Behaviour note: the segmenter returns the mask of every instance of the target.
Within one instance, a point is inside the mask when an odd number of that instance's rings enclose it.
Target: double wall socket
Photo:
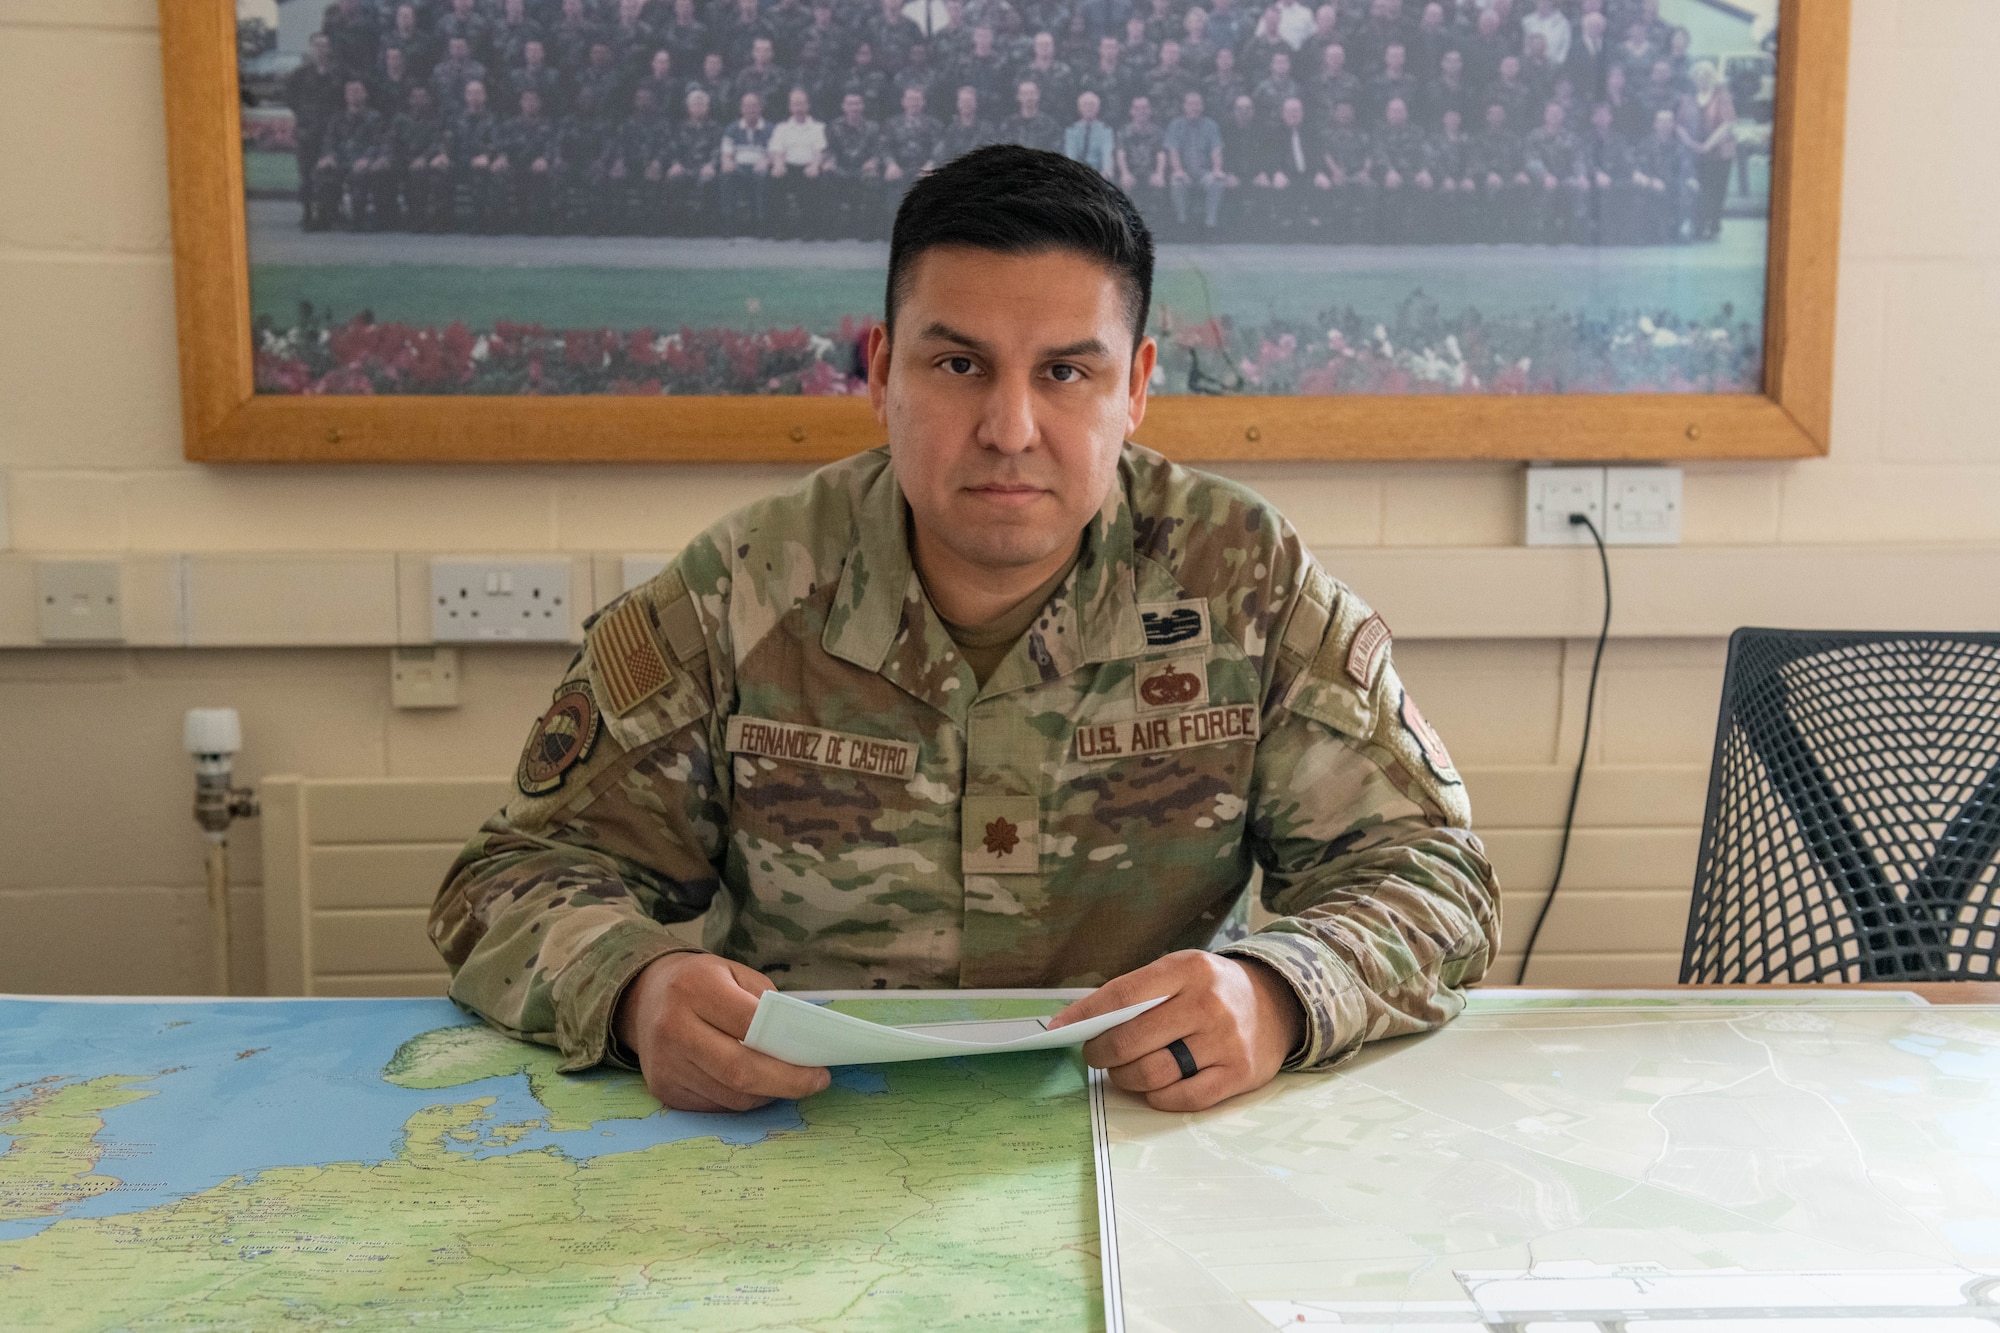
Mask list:
[[[490,560],[454,558],[430,561],[432,638],[437,642],[567,642],[571,633],[571,562],[566,558],[543,560]]]
[[[79,560],[75,561],[37,561],[35,567],[39,633],[43,642],[116,643],[124,641],[120,562],[113,560]]]
[[[1531,545],[1592,545],[1592,539],[1586,526],[1569,521],[1572,513],[1587,514],[1607,545],[1674,545],[1681,540],[1682,471],[1675,467],[1641,466],[1547,466],[1531,466],[1526,473],[1526,544]]]

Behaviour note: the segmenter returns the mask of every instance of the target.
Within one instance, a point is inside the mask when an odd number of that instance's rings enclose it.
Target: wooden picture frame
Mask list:
[[[824,462],[879,443],[882,435],[865,399],[794,397],[353,397],[255,394],[233,0],[159,0],[186,458],[206,462]],[[1137,439],[1178,459],[1593,459],[1773,459],[1824,455],[1829,448],[1850,0],[1782,0],[1774,135],[1763,394],[1376,397],[1156,397]]]

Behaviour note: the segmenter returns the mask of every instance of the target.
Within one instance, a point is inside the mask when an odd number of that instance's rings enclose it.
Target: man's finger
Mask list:
[[[763,992],[774,988],[768,979],[754,970],[728,960],[718,960],[723,962],[726,971],[704,977],[702,987],[689,1007],[699,1018],[739,1041],[746,1036],[757,1009],[758,998]]]
[[[692,1032],[681,1046],[687,1060],[728,1090],[768,1099],[778,1097],[794,1099],[820,1092],[830,1084],[830,1073],[825,1068],[794,1065],[745,1047],[739,1040],[710,1025]]]
[[[1051,1030],[1105,1014],[1145,1000],[1164,996],[1170,1000],[1180,987],[1172,975],[1170,956],[1113,979],[1083,998],[1071,1003],[1050,1020],[1048,1025]]]
[[[769,1102],[772,1098],[730,1088],[723,1081],[699,1066],[683,1061],[676,1072],[684,1088],[713,1103],[723,1112],[739,1112],[755,1109]]]
[[[1194,1006],[1178,998],[1170,998],[1167,1002],[1132,1018],[1089,1040],[1082,1048],[1086,1062],[1095,1067],[1109,1069],[1128,1064],[1155,1050],[1162,1050],[1173,1040],[1187,1038],[1202,1030],[1203,1025],[1194,1011]]]
[[[1126,1091],[1143,1094],[1160,1090],[1184,1079],[1178,1063],[1168,1051],[1156,1050],[1124,1065],[1106,1071],[1114,1086]]]
[[[1159,1090],[1146,1094],[1146,1102],[1156,1110],[1181,1113],[1205,1110],[1242,1090],[1242,1072],[1224,1065],[1209,1069],[1204,1069],[1192,1078],[1176,1081]]]

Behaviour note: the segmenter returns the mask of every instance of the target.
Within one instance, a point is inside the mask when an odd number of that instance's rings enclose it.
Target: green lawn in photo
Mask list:
[[[251,195],[276,195],[288,197],[296,195],[299,185],[299,175],[295,156],[288,152],[246,151],[244,155],[245,191]]]

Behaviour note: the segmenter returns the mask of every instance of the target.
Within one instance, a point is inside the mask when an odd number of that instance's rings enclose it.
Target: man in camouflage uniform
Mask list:
[[[1383,620],[1318,566],[1295,530],[1251,491],[1122,442],[1141,422],[1157,349],[1145,330],[1152,244],[1129,201],[1083,163],[1002,144],[963,157],[914,186],[895,222],[887,310],[867,349],[871,398],[890,441],[730,517],[691,542],[659,577],[599,613],[520,759],[517,797],[485,824],[450,869],[430,929],[454,974],[450,994],[507,1032],[559,1047],[564,1069],[635,1062],[667,1105],[715,1111],[824,1089],[827,1071],[788,1065],[741,1045],[760,992],[784,988],[1099,986],[1058,1024],[1152,997],[1166,1002],[1084,1045],[1085,1057],[1160,1109],[1197,1110],[1294,1069],[1328,1067],[1373,1038],[1421,1031],[1454,1017],[1497,947],[1498,893],[1449,754],[1396,676]],[[1275,923],[1214,953],[1203,949],[1258,867]],[[666,929],[706,913],[703,950]]]
[[[904,194],[928,167],[940,138],[941,128],[937,120],[925,112],[924,94],[916,86],[905,86],[901,95],[902,112],[882,125],[883,176],[885,184],[885,208],[893,213]]]
[[[723,128],[711,115],[710,94],[697,85],[685,97],[686,117],[675,129],[665,185],[667,204],[673,230],[685,234],[701,234],[720,226],[718,191],[719,159]]]
[[[1511,242],[1526,239],[1526,223],[1533,184],[1527,172],[1525,153],[1521,136],[1511,128],[1505,105],[1496,101],[1488,105],[1484,114],[1484,128],[1474,139],[1470,163],[1474,179],[1479,188],[1478,203],[1469,238],[1491,242]]]
[[[1540,235],[1534,238],[1553,245],[1580,239],[1587,221],[1589,201],[1588,164],[1582,140],[1567,127],[1565,110],[1560,103],[1551,102],[1546,106],[1542,126],[1527,136],[1524,146],[1526,169],[1540,199],[1535,223]]]
[[[835,234],[851,235],[858,239],[872,239],[878,236],[881,189],[881,133],[879,127],[865,117],[866,98],[860,91],[848,91],[842,99],[841,116],[827,126],[828,151],[827,176],[832,189],[832,207],[844,217],[834,228]]]
[[[380,113],[368,106],[368,86],[358,75],[345,82],[344,109],[329,121],[322,136],[321,154],[315,165],[316,215],[313,226],[320,229],[343,221],[342,197],[348,202],[343,220],[349,229],[360,230],[369,225],[370,208],[386,163],[386,126]]]
[[[446,170],[433,168],[434,161],[447,156],[447,130],[445,118],[437,108],[428,85],[419,82],[410,89],[406,108],[393,117],[389,134],[389,186],[384,196],[401,196],[401,224],[417,231],[434,228],[442,202],[448,198],[449,176]]]
[[[1371,137],[1370,159],[1377,174],[1379,240],[1387,245],[1429,241],[1434,220],[1435,177],[1428,171],[1428,146],[1424,132],[1410,121],[1408,105],[1400,96],[1387,102],[1383,123]]]
[[[496,132],[495,151],[490,166],[494,205],[491,226],[545,235],[553,226],[553,209],[562,169],[560,126],[545,112],[540,94],[531,88],[518,95],[519,114],[502,123]]]
[[[316,176],[329,122],[342,110],[346,79],[333,61],[331,43],[324,33],[315,33],[309,40],[307,58],[286,76],[284,99],[293,115],[293,137],[302,227],[307,230],[323,229],[326,224],[316,210]]]

